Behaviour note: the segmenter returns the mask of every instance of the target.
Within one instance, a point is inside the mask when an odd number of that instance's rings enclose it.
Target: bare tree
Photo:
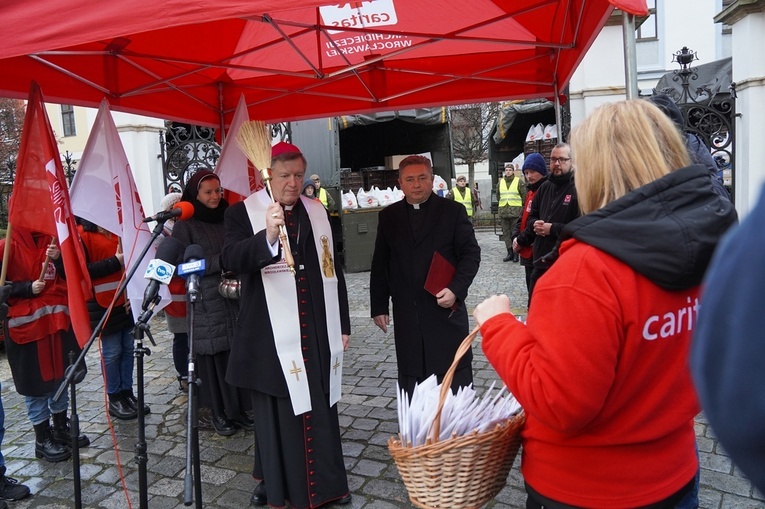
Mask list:
[[[482,103],[449,107],[452,136],[452,142],[455,159],[458,164],[466,164],[468,168],[468,180],[470,188],[474,188],[475,164],[486,160],[488,156],[489,141],[490,131],[497,117],[499,107],[499,103]]]
[[[0,174],[5,181],[12,179],[12,174],[15,169],[20,144],[21,136],[24,120],[25,110],[24,101],[16,99],[0,98]]]

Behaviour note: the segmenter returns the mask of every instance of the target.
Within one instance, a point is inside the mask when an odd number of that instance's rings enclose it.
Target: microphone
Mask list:
[[[187,281],[187,290],[190,295],[195,295],[199,292],[200,280],[200,274],[204,274],[205,268],[204,252],[200,245],[192,244],[186,247],[184,254],[184,262],[178,266],[178,275],[184,277]]]
[[[186,220],[190,218],[194,215],[194,207],[190,202],[180,201],[175,204],[169,211],[162,211],[150,217],[143,219],[143,222],[149,222],[154,221],[162,223],[171,218],[179,217],[180,220]]]
[[[175,265],[180,257],[180,255],[183,245],[177,239],[170,237],[165,237],[157,250],[156,254],[157,258],[151,260],[148,265],[144,278],[150,280],[145,290],[142,305],[144,312],[153,302],[156,306],[159,289],[161,284],[168,285],[175,271]]]

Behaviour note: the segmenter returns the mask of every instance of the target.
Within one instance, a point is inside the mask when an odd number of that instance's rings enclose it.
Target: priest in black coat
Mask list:
[[[225,217],[226,233],[222,255],[222,266],[238,274],[242,281],[239,315],[230,354],[226,380],[233,385],[252,390],[256,442],[253,476],[263,481],[255,488],[252,500],[253,505],[283,507],[287,502],[295,509],[314,508],[328,503],[347,504],[351,501],[341,446],[337,405],[340,394],[343,352],[348,346],[350,331],[349,307],[344,277],[336,256],[327,212],[320,202],[300,196],[306,168],[305,159],[296,146],[282,142],[273,147],[271,166],[271,188],[276,203],[264,189],[227,209]],[[294,275],[289,269],[284,250],[287,245],[294,259]],[[280,227],[285,227],[289,241],[279,241]]]
[[[380,211],[370,279],[371,314],[375,324],[385,332],[390,323],[388,298],[392,298],[396,352],[400,387],[411,395],[415,385],[433,374],[438,375],[439,383],[453,361],[458,346],[468,334],[468,315],[464,300],[480,265],[480,249],[465,208],[459,203],[437,196],[432,190],[434,177],[430,160],[422,156],[409,156],[399,164],[399,184],[406,198]],[[459,363],[451,389],[472,384],[472,354],[469,350]],[[437,263],[455,268],[453,277],[448,278],[442,269],[430,271],[435,256]],[[429,273],[436,286],[425,288]]]

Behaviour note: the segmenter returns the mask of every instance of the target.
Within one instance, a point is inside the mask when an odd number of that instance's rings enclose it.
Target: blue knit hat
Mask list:
[[[547,176],[547,166],[544,159],[540,154],[535,152],[527,155],[524,160],[522,170],[531,170],[535,171],[539,173],[543,176]]]

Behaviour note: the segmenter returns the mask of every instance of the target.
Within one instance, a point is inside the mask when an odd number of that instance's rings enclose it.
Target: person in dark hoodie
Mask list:
[[[737,219],[732,203],[712,191],[706,168],[692,164],[679,131],[657,107],[644,100],[628,100],[600,106],[574,130],[571,143],[578,156],[576,188],[583,216],[564,227],[559,258],[538,283],[525,324],[514,317],[507,296],[492,296],[474,309],[474,319],[479,323],[485,355],[525,410],[522,473],[527,487],[527,508],[596,507],[606,508],[647,507],[657,509],[698,506],[698,500],[692,500],[698,466],[694,424],[699,408],[687,359],[698,314],[700,283],[721,236]]]
[[[681,132],[684,137],[687,149],[693,163],[702,165],[707,168],[713,189],[718,194],[726,198],[730,199],[730,195],[719,178],[718,173],[719,168],[706,145],[703,141],[697,134],[684,131],[684,120],[683,115],[676,103],[666,94],[658,94],[650,97],[649,100],[671,119],[675,125]]]

